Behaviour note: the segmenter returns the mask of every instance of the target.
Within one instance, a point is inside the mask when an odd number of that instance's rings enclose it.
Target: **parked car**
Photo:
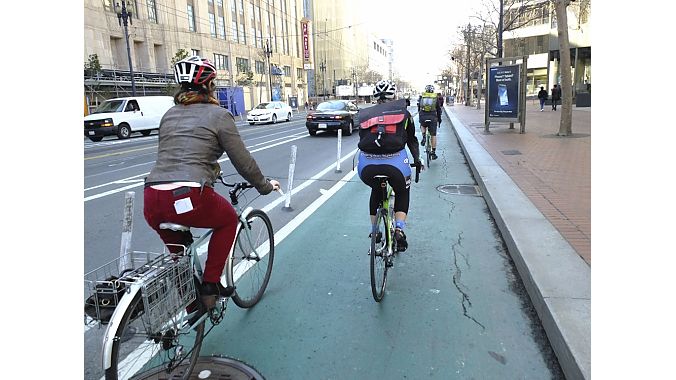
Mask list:
[[[104,136],[111,135],[117,135],[119,139],[125,139],[135,132],[139,132],[145,136],[149,135],[153,130],[158,129],[162,117],[168,109],[174,106],[174,99],[170,96],[139,96],[135,97],[116,98],[107,100],[100,104],[94,112],[84,118],[84,135],[94,142],[101,141]]]
[[[257,123],[275,123],[279,120],[284,120],[288,121],[292,118],[293,114],[292,108],[284,102],[280,101],[273,101],[269,102],[265,102],[261,103],[247,113],[247,120],[251,126]]]
[[[335,131],[342,129],[344,135],[350,136],[354,128],[359,128],[358,114],[359,108],[353,102],[342,100],[332,100],[320,103],[317,107],[315,111],[307,115],[306,126],[310,135],[315,136],[318,130],[330,130]]]

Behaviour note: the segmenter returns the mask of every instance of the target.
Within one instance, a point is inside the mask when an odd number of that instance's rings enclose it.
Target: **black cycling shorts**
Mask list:
[[[429,126],[429,130],[432,137],[437,135],[437,124],[438,122],[436,112],[425,112],[421,111],[420,113],[419,111],[419,122],[421,127],[425,127],[425,120],[431,120],[431,122]]]
[[[369,209],[370,215],[375,215],[379,204],[382,200],[382,192],[378,178],[373,177],[377,175],[388,175],[388,182],[395,192],[395,197],[394,212],[408,212],[410,197],[410,177],[404,177],[403,173],[397,168],[391,165],[384,165],[367,165],[362,169],[360,177],[364,183],[371,187],[371,192],[369,204]]]

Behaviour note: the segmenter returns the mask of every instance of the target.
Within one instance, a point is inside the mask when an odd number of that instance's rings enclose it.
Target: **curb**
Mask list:
[[[451,123],[476,180],[484,194],[486,201],[506,244],[526,289],[532,301],[561,367],[567,379],[591,379],[591,269],[554,227],[540,212],[455,115],[444,105],[444,110]]]

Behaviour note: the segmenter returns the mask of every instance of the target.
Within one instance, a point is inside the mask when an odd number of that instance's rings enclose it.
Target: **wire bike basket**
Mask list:
[[[86,318],[87,315],[100,324],[107,324],[121,298],[128,293],[132,284],[140,284],[143,302],[139,304],[133,312],[132,318],[142,318],[143,324],[148,332],[160,331],[169,321],[173,320],[192,302],[196,299],[196,292],[191,259],[189,255],[167,253],[166,248],[164,253],[158,253],[134,251],[115,259],[92,271],[85,274],[85,295],[88,297],[85,302],[85,325],[92,322]],[[120,270],[121,261],[132,268]]]

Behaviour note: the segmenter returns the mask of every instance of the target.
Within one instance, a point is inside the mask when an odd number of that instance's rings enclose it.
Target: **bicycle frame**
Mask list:
[[[111,367],[113,342],[114,336],[126,311],[137,294],[142,291],[143,286],[143,282],[130,284],[127,288],[127,293],[120,300],[111,317],[103,339],[102,355],[103,369],[106,370]],[[189,255],[194,272],[200,282],[202,281],[203,271],[202,264],[198,257],[196,249],[204,244],[213,233],[213,229],[209,229],[188,247],[185,247],[185,255]],[[224,273],[221,277],[221,281],[225,278],[228,285],[234,285],[234,279],[230,279],[227,274],[231,272],[227,269],[233,265],[235,244],[233,244],[230,250]],[[241,230],[241,226],[246,222],[246,218],[253,209],[252,207],[247,207],[237,215],[239,220],[236,229],[235,241],[237,241],[237,236]],[[184,311],[177,318],[180,326],[187,321],[187,315]],[[197,326],[204,320],[209,317],[209,313],[204,313],[192,326]]]

